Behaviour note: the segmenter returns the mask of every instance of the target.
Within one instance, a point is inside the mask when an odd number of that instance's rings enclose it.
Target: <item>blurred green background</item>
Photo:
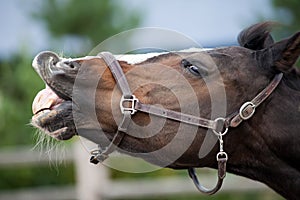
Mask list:
[[[122,31],[141,26],[145,17],[145,10],[133,9],[129,9],[130,5],[120,1],[104,0],[90,0],[86,1],[76,0],[57,1],[53,0],[46,0],[36,5],[32,5],[35,9],[27,9],[29,5],[23,7],[27,10],[26,14],[33,22],[41,22],[50,36],[50,41],[47,42],[49,48],[59,53],[62,52],[58,45],[68,38],[73,38],[76,43],[78,41],[80,49],[74,49],[75,55],[72,52],[72,56],[78,56],[83,55],[90,49],[107,38]],[[31,116],[31,104],[36,93],[45,86],[30,66],[34,56],[31,52],[32,46],[20,43],[20,47],[8,56],[0,56],[0,152],[6,152],[7,149],[14,150],[26,147],[31,148],[35,146],[36,138],[35,130],[29,124]],[[65,164],[59,164],[53,167],[52,164],[38,165],[32,165],[12,166],[0,165],[0,191],[14,190],[35,187],[33,186],[66,185],[75,185],[75,171],[73,163],[66,162]],[[292,0],[271,0],[272,9],[276,15],[271,19],[284,23],[286,26],[275,33],[277,38],[285,37],[300,29],[300,1]],[[241,193],[224,193],[218,194],[212,197],[179,195],[161,199],[253,199],[280,199],[278,196],[261,192],[246,192]],[[186,172],[165,169],[154,172],[143,174],[132,174],[111,170],[111,175],[113,179],[131,178],[152,178],[177,175],[182,176],[186,176]],[[267,19],[263,15],[257,14],[255,23]],[[241,29],[249,25],[246,21],[241,24]],[[9,19],[7,19],[5,28],[9,28]],[[46,156],[47,152],[43,152],[40,157]],[[163,13],[168,8],[161,7]],[[159,4],[159,1],[153,1],[153,4]],[[25,2],[18,1],[22,6]],[[199,1],[199,6],[205,2]],[[194,19],[196,23],[200,19]],[[183,12],[188,12],[188,10],[183,10]],[[186,6],[188,9],[188,1]]]

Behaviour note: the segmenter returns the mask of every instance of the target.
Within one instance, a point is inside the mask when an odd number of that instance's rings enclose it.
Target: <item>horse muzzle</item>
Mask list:
[[[58,55],[52,52],[46,51],[38,54],[34,59],[32,65],[35,70],[46,84],[46,88],[40,91],[36,96],[33,102],[32,107],[33,116],[31,122],[32,120],[32,125],[38,128],[50,136],[59,140],[65,140],[70,138],[76,134],[76,130],[72,114],[72,109],[73,105],[72,100],[72,90],[73,86],[72,81],[72,77],[68,75],[69,70],[67,65],[62,60]]]

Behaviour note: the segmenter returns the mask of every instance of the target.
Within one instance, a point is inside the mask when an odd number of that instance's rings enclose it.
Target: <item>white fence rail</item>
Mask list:
[[[200,194],[193,185],[191,180],[187,178],[177,177],[164,178],[147,180],[117,180],[113,181],[109,179],[109,173],[107,168],[101,165],[93,165],[88,162],[89,155],[79,147],[79,144],[75,144],[73,150],[68,151],[65,156],[64,161],[69,162],[74,162],[76,169],[76,186],[41,187],[9,191],[0,191],[0,200],[4,199],[23,200],[68,200],[72,199],[85,200],[97,200],[121,198],[140,199],[143,197],[148,197],[163,196],[181,194]],[[39,165],[49,163],[48,157],[41,157],[39,153],[28,148],[21,148],[16,150],[0,150],[0,167],[5,167],[29,165]],[[228,191],[249,191],[253,190],[258,191],[262,190],[265,191],[270,190],[267,187],[260,183],[243,178],[228,174],[224,182],[221,192]],[[201,181],[208,185],[213,185],[216,178],[211,176],[201,176]]]

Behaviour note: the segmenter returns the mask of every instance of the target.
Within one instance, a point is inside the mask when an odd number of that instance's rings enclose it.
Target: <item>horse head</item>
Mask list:
[[[156,112],[162,111],[187,114],[179,116],[190,121],[189,116],[194,116],[198,119],[208,119],[209,124],[224,118],[220,132],[228,131],[222,138],[222,147],[229,157],[227,164],[229,172],[248,177],[265,183],[285,197],[292,199],[299,195],[300,175],[298,162],[300,153],[299,144],[300,99],[300,78],[298,69],[293,66],[300,54],[300,32],[288,38],[275,43],[270,33],[272,23],[260,23],[243,30],[238,37],[240,45],[206,50],[195,50],[139,55],[115,56],[124,76],[120,79],[128,81],[128,86],[141,105],[156,105],[156,107],[148,107],[149,112],[137,112],[130,116],[131,121],[126,126],[126,133],[117,144],[119,151],[133,156],[137,156],[157,165],[179,169],[198,167],[219,168],[215,158],[220,149],[220,137],[211,126],[196,126],[191,123],[180,123],[180,120],[159,116]],[[66,140],[75,135],[81,135],[105,147],[109,146],[124,119],[120,104],[123,95],[106,59],[102,55],[79,58],[63,58],[52,52],[41,52],[34,58],[33,67],[48,86],[36,96],[33,106],[32,124],[58,140]],[[230,126],[234,117],[241,117],[239,111],[244,103],[250,101],[269,85],[275,89],[258,105],[254,115],[246,119],[241,119],[237,124]],[[276,88],[270,83],[278,73],[283,77]],[[132,106],[135,102],[127,100],[121,102]],[[283,183],[289,184],[289,191],[283,189]]]

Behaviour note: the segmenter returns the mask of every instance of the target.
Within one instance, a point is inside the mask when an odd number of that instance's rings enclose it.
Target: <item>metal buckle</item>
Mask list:
[[[240,117],[244,120],[246,120],[252,117],[255,112],[255,107],[254,103],[250,102],[247,102],[243,104],[240,109],[239,112]],[[246,110],[250,107],[251,109],[249,113],[249,110]]]
[[[130,111],[131,116],[132,115],[136,113],[138,111],[135,108],[136,103],[140,101],[134,96],[136,95],[131,95],[131,97],[130,98],[126,98],[123,96],[121,97],[120,104],[121,113],[124,114],[125,111]],[[124,107],[124,103],[128,103],[129,105],[128,107]]]

